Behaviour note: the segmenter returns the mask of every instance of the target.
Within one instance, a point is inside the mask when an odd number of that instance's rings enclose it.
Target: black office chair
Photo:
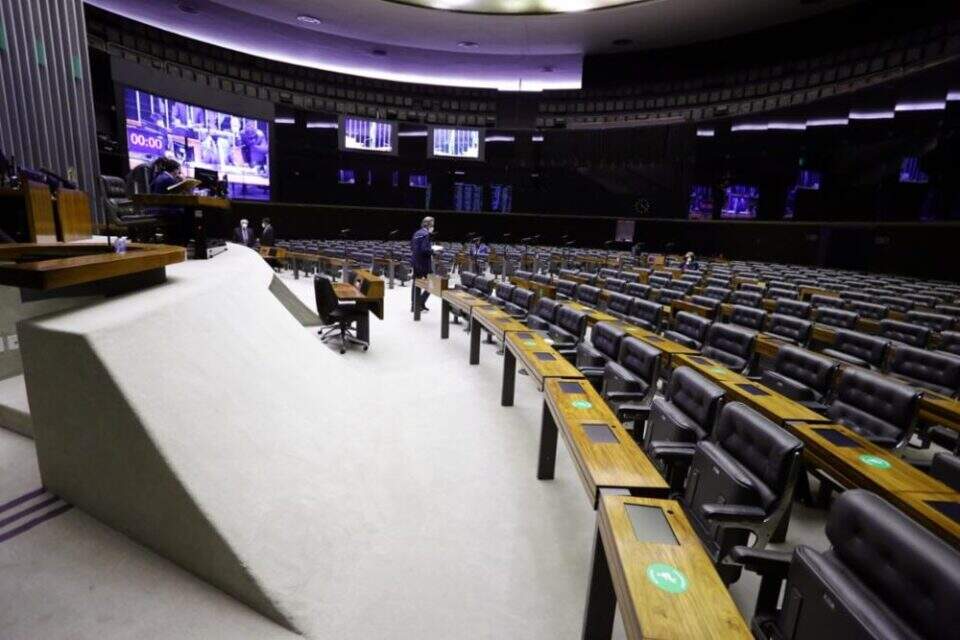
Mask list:
[[[829,307],[821,307],[816,309],[816,314],[815,318],[817,322],[833,327],[843,329],[855,329],[859,318],[859,314],[855,312]]]
[[[579,343],[576,348],[576,366],[580,371],[595,388],[601,388],[605,365],[610,361],[618,359],[622,341],[627,334],[623,329],[608,323],[602,322],[595,325],[591,330],[589,342],[585,340]]]
[[[941,314],[916,311],[911,311],[907,313],[907,321],[916,324],[926,326],[937,332],[949,331],[956,328],[956,320],[953,316]]]
[[[775,313],[770,315],[769,323],[765,333],[784,341],[801,346],[805,346],[809,343],[812,332],[813,323],[807,320],[784,314]]]
[[[675,300],[681,299],[685,296],[683,292],[675,289],[667,288],[662,288],[657,292],[656,301],[664,305],[668,305]]]
[[[610,293],[607,300],[605,311],[609,314],[622,320],[627,318],[634,299],[628,295],[621,293]]]
[[[710,320],[716,319],[721,303],[719,300],[702,295],[693,295],[688,298],[689,301],[705,309]]]
[[[555,321],[547,330],[548,336],[553,342],[553,348],[574,364],[576,353],[576,347],[583,338],[586,330],[588,317],[584,312],[561,305],[557,309]]]
[[[703,292],[702,296],[713,299],[720,303],[726,302],[726,301],[732,292],[729,288],[714,286],[708,286]]]
[[[877,445],[889,449],[898,449],[907,444],[915,429],[920,392],[909,386],[888,377],[859,368],[847,367],[840,372],[835,395],[828,406],[827,417],[846,426]]]
[[[473,281],[472,285],[468,290],[469,293],[485,300],[489,298],[493,292],[496,281],[493,276],[478,276]]]
[[[841,298],[834,296],[829,296],[821,294],[815,294],[810,297],[810,302],[814,307],[821,308],[831,308],[844,309],[846,305],[845,301]]]
[[[864,318],[882,321],[888,317],[890,309],[884,305],[854,300],[849,302],[849,309],[860,314]]]
[[[930,328],[920,325],[895,320],[885,319],[880,321],[880,336],[889,340],[910,346],[923,348],[928,344],[931,332]]]
[[[960,458],[956,455],[940,452],[933,457],[929,472],[931,476],[947,485],[955,491],[960,492]]]
[[[756,411],[738,401],[723,405],[711,438],[698,442],[694,451],[681,502],[690,522],[717,566],[718,573],[728,585],[740,577],[741,566],[724,562],[731,549],[747,543],[753,535],[752,549],[762,550],[789,516],[795,485],[800,468],[803,445],[797,438]]]
[[[729,319],[730,324],[747,328],[756,331],[763,331],[766,320],[767,313],[761,309],[738,304],[734,304]]]
[[[753,359],[757,332],[741,327],[728,324],[718,323],[712,325],[708,330],[702,351],[703,356],[716,360],[735,372],[744,373],[750,369]]]
[[[555,322],[557,312],[561,305],[558,301],[550,298],[540,298],[534,305],[532,312],[527,317],[526,324],[532,329],[544,331],[548,330]]]
[[[888,375],[911,385],[950,397],[960,396],[960,357],[907,346],[897,346],[893,351],[887,370]]]
[[[826,412],[826,400],[830,393],[840,365],[834,360],[804,349],[790,345],[785,345],[778,350],[772,368],[761,372],[761,380],[764,385],[816,411]]]
[[[555,282],[557,298],[570,300],[574,298],[576,294],[577,284],[575,281],[562,279],[559,279]]]
[[[512,296],[516,286],[507,282],[501,282],[495,285],[494,295],[489,298],[488,301],[495,306],[505,309],[507,305],[511,302]]]
[[[663,318],[663,305],[644,299],[634,298],[628,312],[628,321],[631,323],[651,331],[656,332],[660,330]]]
[[[370,344],[358,338],[350,329],[351,325],[365,320],[368,311],[360,308],[354,303],[340,303],[333,288],[332,283],[327,277],[318,275],[314,277],[314,287],[317,310],[323,326],[319,332],[323,343],[336,336],[340,342],[340,354],[346,353],[346,344],[356,344],[361,346],[363,351],[367,351]]]
[[[612,292],[623,292],[626,286],[626,281],[622,279],[613,277],[607,277],[604,283],[604,288]]]
[[[688,312],[680,312],[676,314],[673,329],[667,331],[663,334],[666,338],[697,350],[701,349],[708,330],[711,324],[710,320]]]
[[[878,304],[882,304],[887,306],[894,310],[902,313],[906,313],[912,310],[915,305],[913,302],[900,296],[889,294],[884,295],[879,295],[875,296],[875,300]]]
[[[649,285],[633,282],[631,282],[626,285],[625,293],[631,297],[643,299],[649,299],[652,289]]]
[[[940,341],[937,350],[949,354],[960,356],[960,332],[945,331],[940,334]]]
[[[838,329],[832,347],[823,350],[824,354],[846,363],[866,368],[879,369],[882,367],[890,342],[884,338],[864,333],[842,329]]]
[[[791,552],[763,551],[735,546],[729,558],[762,577],[752,630],[758,640],[953,640],[960,625],[960,552],[876,494],[863,490],[849,490],[837,498],[830,510],[825,532],[833,548],[822,553],[802,544]]]
[[[621,422],[631,429],[635,439],[639,439],[657,389],[657,384],[662,357],[662,351],[634,337],[623,337],[617,361],[608,361],[604,367],[602,381],[602,394]]]
[[[601,290],[597,287],[584,284],[579,284],[576,288],[575,299],[580,303],[591,307],[595,307],[599,306]]]
[[[778,301],[783,300],[791,300],[798,301],[799,297],[799,293],[797,289],[779,288],[781,287],[770,286],[766,292],[767,297]]]
[[[461,271],[460,276],[460,283],[457,288],[468,290],[468,291],[473,288],[474,282],[478,277],[477,273],[466,271]]]
[[[810,318],[813,307],[808,303],[793,299],[781,297],[776,299],[774,311],[775,314],[790,316],[806,320]]]
[[[120,177],[105,175],[101,175],[101,202],[110,229],[114,234],[127,236],[132,239],[147,240],[152,239],[161,220],[159,216],[139,212],[128,194],[126,181]]]
[[[695,444],[710,435],[724,398],[724,390],[689,367],[679,367],[673,372],[663,397],[652,398],[647,427],[643,434],[643,448],[671,486],[674,493],[682,491]],[[635,438],[640,432],[634,431]]]
[[[515,287],[513,291],[509,302],[505,303],[504,309],[513,317],[521,320],[526,319],[531,312],[535,303],[536,297],[534,292],[520,287]]]
[[[730,302],[735,305],[743,306],[758,309],[762,309],[762,295],[760,292],[741,289],[733,292],[730,297]]]

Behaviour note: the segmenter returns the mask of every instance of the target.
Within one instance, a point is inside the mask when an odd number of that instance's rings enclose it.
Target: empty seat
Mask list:
[[[701,295],[694,295],[689,298],[689,301],[705,309],[711,319],[715,318],[720,307],[721,301]]]
[[[766,290],[765,285],[754,283],[745,282],[740,285],[739,290],[742,292],[753,293],[757,293],[762,297]]]
[[[762,371],[761,378],[763,384],[790,398],[817,410],[826,411],[825,402],[830,392],[839,367],[836,361],[810,351],[790,345],[779,348],[771,369]]]
[[[555,323],[557,312],[561,305],[558,301],[548,298],[539,298],[535,304],[531,313],[527,318],[526,324],[533,329],[542,330],[547,330],[551,325]]]
[[[598,273],[600,277],[605,279],[614,278],[618,277],[618,273],[615,269],[607,268],[601,268]]]
[[[681,491],[695,444],[710,435],[724,397],[724,390],[689,367],[679,367],[672,374],[663,397],[654,398],[651,404],[648,425],[643,437],[643,447],[652,460],[660,469],[674,491]]]
[[[472,272],[463,271],[460,275],[460,287],[464,289],[468,289],[472,288],[475,280],[478,276]]]
[[[940,335],[940,342],[937,348],[940,351],[960,356],[960,332],[954,332],[942,332]]]
[[[618,278],[607,278],[604,284],[604,288],[610,291],[615,292],[623,292],[626,286],[626,281]]]
[[[576,366],[591,383],[596,388],[600,388],[605,366],[608,361],[618,359],[622,340],[627,334],[623,329],[608,323],[602,322],[597,324],[592,328],[589,341],[581,341],[576,348]]]
[[[573,299],[576,293],[577,283],[570,280],[560,279],[555,282],[557,297],[563,299]]]
[[[513,276],[519,279],[530,280],[533,275],[533,273],[529,271],[519,270],[514,270]]]
[[[846,329],[854,329],[860,316],[855,312],[826,307],[817,308],[816,321],[829,326]]]
[[[930,308],[934,308],[941,300],[937,297],[932,295],[913,293],[909,293],[902,296],[914,302],[918,305]]]
[[[574,280],[578,276],[579,272],[575,270],[565,269],[561,269],[558,274],[558,279]]]
[[[707,331],[711,325],[710,320],[688,312],[680,312],[675,315],[675,321],[672,329],[665,332],[664,336],[674,341],[694,349],[701,350]]]
[[[841,292],[841,297],[849,302],[870,302],[875,299],[875,297],[865,292],[858,290],[845,290]]]
[[[799,345],[804,346],[809,342],[813,325],[810,321],[789,315],[775,313],[770,315],[770,320],[766,332],[767,333],[779,339]]]
[[[890,342],[884,338],[855,331],[837,330],[835,340],[831,347],[823,350],[824,354],[847,363],[863,367],[879,369],[882,365]]]
[[[656,332],[660,330],[663,318],[664,306],[648,300],[633,298],[628,314],[628,319],[630,323],[635,324],[650,331]]]
[[[620,293],[610,293],[607,301],[605,311],[610,314],[621,319],[625,319],[629,315],[634,299],[628,295]]]
[[[663,287],[671,282],[672,282],[672,278],[667,276],[653,275],[648,278],[648,283],[652,286],[659,288]]]
[[[662,351],[636,338],[630,336],[623,338],[617,360],[608,361],[604,367],[601,391],[604,397],[621,422],[632,428],[634,437],[638,439],[656,393],[657,385],[662,358]]]
[[[757,332],[741,327],[728,324],[717,323],[712,325],[708,331],[702,351],[703,355],[718,361],[735,372],[744,372],[748,370],[752,361]]]
[[[576,300],[583,304],[594,307],[599,305],[601,289],[596,287],[584,284],[579,284],[576,288]]]
[[[780,299],[795,300],[799,298],[799,292],[794,289],[786,289],[772,286],[767,289],[766,294],[767,298]]]
[[[706,279],[706,283],[708,287],[723,288],[730,288],[731,282],[730,278],[724,277],[713,276]]]
[[[907,299],[899,296],[891,295],[879,295],[874,297],[877,303],[885,305],[898,312],[907,313],[914,307],[914,303]]]
[[[766,312],[758,308],[734,304],[729,319],[731,324],[748,328],[757,331],[762,331],[764,327],[766,318]]]
[[[849,302],[849,309],[857,313],[862,317],[877,320],[884,320],[889,314],[889,307],[884,305],[876,304],[854,300]]]
[[[888,375],[915,386],[947,396],[955,396],[960,394],[960,357],[907,346],[899,346],[893,350],[888,367]]]
[[[733,292],[730,297],[730,302],[735,305],[757,308],[758,309],[762,308],[762,294],[758,292],[741,290]]]
[[[573,361],[576,354],[576,346],[583,338],[587,325],[587,313],[562,305],[557,309],[555,322],[547,329],[549,338],[553,340],[555,349],[569,360]]]
[[[956,319],[951,316],[942,314],[914,311],[907,312],[907,320],[912,323],[926,326],[937,332],[948,331],[956,327]]]
[[[499,307],[504,307],[511,301],[513,292],[516,288],[516,286],[506,282],[497,283],[495,290],[495,295],[490,298],[489,302]]]
[[[713,299],[719,302],[725,302],[732,292],[729,288],[718,287],[714,286],[709,286],[704,290],[702,296]]]
[[[938,304],[935,308],[935,312],[939,314],[951,316],[955,318],[960,318],[960,306],[944,304]]]
[[[658,301],[668,305],[674,300],[680,299],[684,297],[683,292],[677,290],[664,288],[659,290],[657,297]]]
[[[915,426],[919,392],[911,387],[893,379],[862,369],[850,367],[841,370],[837,383],[835,396],[830,403],[827,414],[831,419],[848,427],[879,446],[892,449],[903,446],[909,439]]]
[[[552,277],[548,274],[544,273],[537,273],[532,276],[531,280],[539,284],[549,285],[552,281]]]
[[[631,282],[626,285],[625,293],[629,296],[644,299],[650,298],[651,286],[635,282]]]
[[[808,303],[785,298],[777,298],[774,310],[774,313],[784,315],[791,316],[803,319],[807,319],[811,316],[812,306]]]
[[[677,280],[675,280],[664,285],[663,289],[673,290],[679,292],[681,295],[686,296],[691,294],[694,287],[692,284]]]
[[[810,301],[815,307],[820,307],[843,308],[845,307],[844,299],[833,296],[829,296],[821,294],[815,294],[811,296]]]
[[[757,640],[826,640],[843,639],[900,640],[948,640],[955,638],[960,619],[960,555],[954,548],[878,495],[865,490],[850,490],[837,497],[830,510],[825,532],[833,548],[822,553],[802,544],[790,552],[762,552],[740,547],[732,549],[730,558],[762,576],[753,628]]]
[[[472,285],[468,290],[468,292],[476,296],[486,299],[492,294],[495,282],[495,278],[491,276],[490,277],[478,276],[473,281]]]
[[[536,299],[534,292],[520,287],[516,287],[512,294],[510,302],[505,305],[505,309],[511,316],[522,319],[527,317],[532,309]]]
[[[746,545],[753,534],[752,549],[763,549],[784,517],[788,517],[803,449],[802,443],[794,436],[754,410],[739,402],[732,402],[723,406],[710,440],[700,440],[696,447],[688,474],[684,493],[680,501],[691,523],[714,562],[721,562],[734,546]],[[718,565],[720,576],[728,583],[735,581],[740,575],[740,565]]]
[[[893,341],[916,347],[924,347],[928,343],[931,330],[926,326],[894,320],[885,319],[880,321],[880,335],[884,338]]]

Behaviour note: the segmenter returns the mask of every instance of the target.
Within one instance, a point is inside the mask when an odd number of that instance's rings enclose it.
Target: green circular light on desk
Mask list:
[[[869,454],[864,454],[859,456],[859,460],[863,463],[877,469],[888,469],[892,466],[890,462],[881,457]]]
[[[524,345],[528,347],[532,347],[536,346],[536,342],[533,340],[526,340],[525,342],[524,340]]]
[[[572,402],[572,407],[579,409],[590,409],[593,405],[589,401],[585,400],[576,400]]]
[[[651,583],[662,590],[672,594],[678,594],[683,593],[687,590],[689,585],[687,577],[678,569],[672,565],[661,563],[654,563],[647,567],[646,574]]]

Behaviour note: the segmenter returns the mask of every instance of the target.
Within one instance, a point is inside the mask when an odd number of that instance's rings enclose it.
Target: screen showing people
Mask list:
[[[339,121],[340,144],[341,150],[354,151],[362,151],[394,155],[397,153],[398,130],[395,122],[368,119],[351,116],[343,116]]]
[[[482,130],[467,128],[452,128],[436,127],[431,129],[428,149],[430,157],[482,160],[484,156],[484,143]]]
[[[713,218],[714,208],[713,188],[708,185],[693,185],[690,194],[688,214],[689,219],[709,219]]]
[[[177,101],[128,87],[124,89],[126,133],[130,169],[152,161],[159,157],[175,158],[181,165],[182,177],[195,177],[198,168],[202,177],[214,172],[227,184],[226,194],[229,198],[264,200],[270,200],[269,129],[267,121],[244,117]]]
[[[725,188],[725,202],[721,212],[721,218],[732,218],[749,219],[756,218],[759,200],[759,190],[757,187],[748,185],[731,185]]]

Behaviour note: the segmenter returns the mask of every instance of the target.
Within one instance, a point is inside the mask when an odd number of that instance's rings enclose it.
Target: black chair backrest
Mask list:
[[[942,304],[938,304],[935,309],[935,313],[951,316],[955,318],[960,318],[960,306],[954,305]]]
[[[960,332],[942,332],[940,335],[940,342],[938,346],[938,350],[960,356]]]
[[[957,625],[960,621],[957,604],[960,600],[960,554],[936,535],[876,494],[865,490],[849,490],[839,496],[831,507],[826,527],[826,534],[832,545],[832,553],[863,588],[870,592],[870,601],[893,613],[917,638],[933,640],[948,640],[956,637]],[[834,587],[844,591],[851,578],[847,578],[834,585],[827,583],[827,593]],[[869,619],[860,622],[865,627],[870,624]],[[853,596],[862,599],[864,595]]]
[[[710,320],[688,312],[680,312],[676,314],[673,330],[694,340],[699,343],[703,343],[705,339],[707,332],[711,325]]]
[[[956,319],[948,315],[915,311],[911,311],[907,313],[907,320],[912,323],[926,326],[936,331],[947,331],[955,328],[956,324]]]
[[[575,270],[567,269],[561,269],[559,272],[559,278],[564,279],[572,279],[578,275],[579,271]]]
[[[762,307],[762,293],[754,291],[739,290],[733,292],[730,298],[731,303],[742,306],[752,307],[758,309]]]
[[[687,367],[678,367],[672,374],[665,393],[665,397],[708,434],[712,430],[718,411],[725,394],[724,390],[691,368]]]
[[[869,303],[870,301],[875,299],[875,297],[865,292],[857,290],[846,290],[841,292],[841,297],[848,301],[848,303],[853,302],[865,302]]]
[[[662,352],[658,349],[649,344],[631,336],[627,336],[622,341],[619,355],[617,359],[621,366],[648,385],[656,384]]]
[[[319,317],[324,324],[329,324],[332,322],[331,313],[337,309],[339,301],[334,290],[330,279],[321,275],[318,275],[314,277],[315,301]]]
[[[628,295],[620,293],[611,293],[608,298],[607,303],[607,310],[616,313],[623,315],[628,315],[634,299]]]
[[[674,289],[664,288],[659,290],[657,300],[667,304],[674,300],[676,300],[684,297],[684,292]]]
[[[786,298],[777,298],[774,311],[777,314],[791,316],[803,319],[809,319],[813,306],[808,303],[803,302]]]
[[[126,182],[123,178],[115,176],[105,175],[101,175],[101,183],[103,187],[105,197],[111,200],[125,200],[129,199]]]
[[[689,297],[689,301],[697,305],[705,308],[709,310],[711,314],[711,318],[716,312],[721,304],[719,300],[702,295],[694,295]]]
[[[930,470],[930,475],[942,482],[954,490],[960,493],[960,456],[942,452],[934,455]]]
[[[496,285],[496,295],[498,299],[505,301],[509,301],[512,299],[512,295],[517,286],[506,282],[502,282]]]
[[[715,276],[707,278],[706,283],[708,287],[729,288],[731,283],[730,278],[720,277]]]
[[[644,299],[649,298],[651,286],[635,282],[631,282],[626,285],[625,293],[629,296]]]
[[[786,377],[799,382],[820,394],[823,397],[828,395],[839,368],[839,363],[834,360],[811,351],[790,345],[785,345],[779,349],[774,361],[773,370]]]
[[[548,274],[541,273],[537,273],[532,276],[531,281],[541,284],[549,285],[552,281],[552,277]]]
[[[513,274],[515,278],[526,280],[530,280],[533,275],[532,272],[520,270],[516,270]]]
[[[762,297],[766,289],[764,285],[753,283],[745,282],[740,285],[740,291],[747,293],[756,293],[761,295]]]
[[[654,331],[659,330],[663,319],[663,305],[647,300],[634,298],[628,313],[630,317],[642,321],[641,324]]]
[[[726,301],[732,292],[729,288],[713,286],[709,286],[704,291],[702,295],[709,298],[722,302]]]
[[[590,342],[596,350],[605,356],[610,359],[617,359],[619,355],[622,341],[628,335],[622,328],[606,322],[597,323],[591,330]]]
[[[460,274],[460,279],[461,285],[465,288],[472,288],[477,277],[477,274],[472,272],[462,271]]]
[[[869,438],[882,439],[881,446],[893,447],[902,443],[912,427],[917,413],[919,392],[907,385],[888,377],[855,367],[848,367],[841,370],[837,385],[836,395],[828,410],[828,416]]]
[[[560,279],[556,281],[556,284],[557,293],[561,294],[571,299],[575,294],[577,288],[577,284],[575,281]]]
[[[622,292],[626,285],[626,281],[618,278],[611,278],[606,278],[604,285],[607,290],[615,292]]]
[[[755,484],[761,503],[765,509],[770,510],[778,501],[788,488],[791,472],[803,447],[801,441],[787,431],[753,409],[740,402],[732,402],[724,405],[714,429],[712,440],[750,471],[760,482]]]
[[[596,287],[584,284],[578,284],[576,290],[576,298],[578,301],[588,305],[596,305],[599,301],[600,293],[600,289]]]
[[[662,287],[672,282],[672,278],[668,276],[654,275],[649,277],[648,282],[651,285],[657,287]]]
[[[561,305],[557,311],[555,324],[562,329],[578,338],[582,338],[585,332],[588,318],[586,313],[566,306]]]
[[[767,313],[761,309],[735,304],[732,309],[729,321],[732,324],[745,327],[754,330],[759,331],[763,330]]]
[[[893,351],[890,361],[888,371],[893,374],[899,375],[920,386],[944,395],[953,396],[960,394],[960,357],[925,350],[907,346],[897,346]]]
[[[910,311],[914,306],[913,302],[903,297],[892,295],[879,295],[874,298],[877,303],[883,304],[897,311],[905,313]]]
[[[922,306],[933,308],[941,301],[938,297],[931,295],[912,293],[904,294],[904,297]]]
[[[856,312],[863,317],[875,320],[884,320],[889,314],[889,306],[856,300],[849,301],[849,309]]]
[[[534,304],[535,298],[535,292],[520,287],[516,287],[513,291],[510,299],[511,303],[529,312]]]
[[[842,298],[820,294],[815,294],[811,296],[810,301],[815,307],[845,308],[845,302]]]
[[[865,361],[876,368],[881,366],[889,344],[888,339],[860,332],[843,329],[837,329],[833,349]]]
[[[536,303],[533,313],[536,316],[551,324],[555,323],[557,312],[561,305],[558,301],[550,298],[540,298]]]
[[[813,325],[810,321],[789,315],[775,313],[770,315],[770,321],[766,332],[776,335],[784,337],[794,341],[802,345],[807,343],[810,337]]]
[[[880,335],[884,338],[916,347],[923,347],[928,343],[931,332],[930,328],[920,325],[894,320],[885,319],[880,321]]]
[[[799,297],[799,292],[795,289],[788,289],[771,286],[766,290],[766,297],[778,300],[782,299],[787,300],[797,300]]]
[[[708,331],[702,352],[705,356],[715,359],[736,370],[741,370],[747,366],[752,358],[757,332],[741,327],[723,323],[717,323],[712,325]]]
[[[854,329],[859,318],[859,314],[855,312],[827,307],[821,307],[817,309],[816,321],[820,323],[835,327],[847,329]]]

